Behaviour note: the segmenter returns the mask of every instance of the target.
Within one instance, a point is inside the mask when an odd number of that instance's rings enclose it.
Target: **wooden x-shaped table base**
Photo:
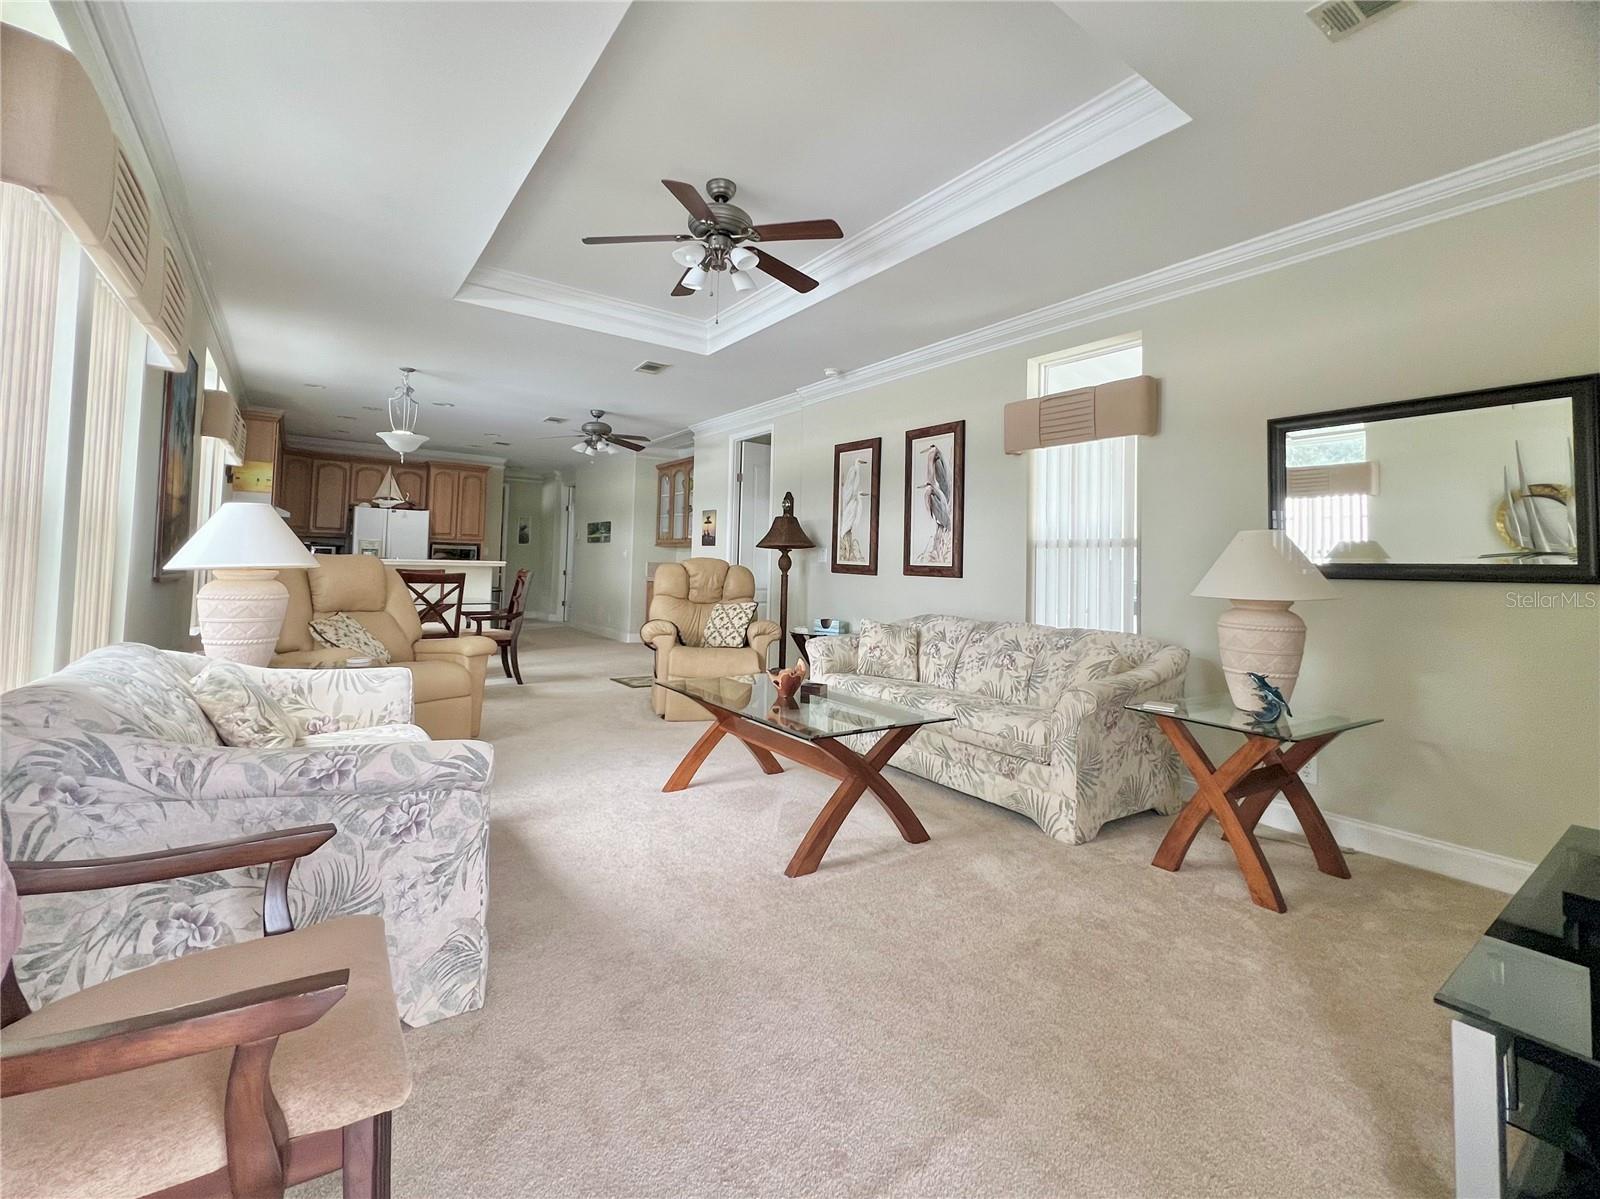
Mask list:
[[[766,775],[781,773],[783,768],[774,755],[779,755],[840,780],[839,785],[816,817],[784,871],[791,878],[813,874],[856,801],[869,789],[891,817],[904,840],[910,843],[928,842],[929,836],[912,809],[882,774],[882,769],[920,725],[891,729],[863,756],[834,738],[804,739],[787,736],[733,712],[705,705],[712,714],[713,724],[691,748],[662,789],[671,793],[687,787],[714,747],[729,734],[743,743]]]
[[[1197,781],[1197,792],[1180,812],[1157,851],[1152,864],[1168,871],[1178,872],[1198,832],[1209,817],[1215,816],[1236,858],[1254,904],[1281,913],[1287,910],[1277,882],[1253,831],[1268,806],[1280,791],[1284,794],[1299,821],[1320,871],[1338,878],[1350,878],[1348,866],[1312,796],[1298,776],[1298,771],[1338,734],[1333,734],[1297,741],[1286,747],[1274,737],[1247,735],[1246,742],[1219,767],[1215,767],[1184,722],[1170,716],[1156,715],[1157,721]]]

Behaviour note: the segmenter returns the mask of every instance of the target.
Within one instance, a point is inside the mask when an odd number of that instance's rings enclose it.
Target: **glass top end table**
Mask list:
[[[1345,732],[1382,722],[1381,718],[1309,713],[1265,725],[1234,706],[1226,695],[1191,698],[1166,704],[1149,701],[1124,704],[1126,709],[1154,718],[1196,780],[1197,792],[1178,814],[1151,863],[1171,872],[1177,872],[1204,823],[1214,815],[1233,851],[1253,903],[1281,914],[1287,910],[1280,888],[1253,832],[1272,800],[1281,792],[1295,813],[1321,872],[1345,880],[1351,876],[1344,857],[1298,772],[1333,739]],[[1192,726],[1226,729],[1245,736],[1245,743],[1217,767],[1195,737]]]
[[[775,684],[767,674],[701,679],[670,679],[657,683],[700,704],[710,714],[712,725],[690,749],[662,789],[671,793],[687,787],[714,747],[727,735],[741,741],[766,775],[783,773],[778,755],[838,779],[838,787],[820,811],[784,872],[791,879],[814,872],[856,801],[869,790],[883,806],[906,842],[917,844],[930,839],[919,819],[882,772],[896,751],[921,727],[953,718],[853,696],[826,694],[795,697],[786,703],[780,700]],[[859,753],[838,738],[862,733],[884,734],[866,753]]]

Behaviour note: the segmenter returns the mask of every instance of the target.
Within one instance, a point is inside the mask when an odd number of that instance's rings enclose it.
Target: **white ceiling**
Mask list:
[[[1409,4],[1343,43],[1328,44],[1294,4],[673,4],[313,3],[142,3],[125,6],[140,62],[116,61],[119,72],[145,71],[238,360],[236,385],[252,402],[285,407],[293,433],[371,437],[397,365],[413,365],[432,446],[503,453],[522,466],[565,466],[571,457],[542,420],[606,407],[633,431],[660,434],[812,384],[831,366],[848,370],[1589,125],[1600,119],[1600,22],[1595,4]],[[454,299],[474,268],[488,265],[656,312],[681,303],[703,318],[705,300],[671,301],[669,247],[579,247],[581,234],[677,231],[678,211],[657,180],[731,174],[758,220],[836,217],[851,234],[1136,72],[1192,120],[706,356]],[[714,60],[725,29],[746,58],[737,65]],[[794,243],[778,252],[801,267],[823,243]],[[654,379],[630,372],[644,357],[673,365]]]

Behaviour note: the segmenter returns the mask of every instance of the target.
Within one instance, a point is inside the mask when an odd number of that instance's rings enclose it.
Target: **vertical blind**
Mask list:
[[[115,622],[119,536],[118,503],[120,494],[124,420],[130,368],[129,356],[135,333],[134,318],[118,295],[97,275],[94,286],[84,426],[70,653],[72,660],[110,642],[120,634]]]
[[[34,597],[37,584],[42,496],[62,233],[56,218],[34,192],[9,184],[0,184],[0,469],[0,497],[6,517],[0,523],[0,559],[6,567],[9,601],[0,605],[0,691],[28,682],[33,674]]]
[[[1030,620],[1039,624],[1136,632],[1138,617],[1137,437],[1126,437],[1030,450]],[[1142,374],[1142,347],[1127,344],[1096,352],[1064,355],[1038,364],[1037,394],[1049,394]]]

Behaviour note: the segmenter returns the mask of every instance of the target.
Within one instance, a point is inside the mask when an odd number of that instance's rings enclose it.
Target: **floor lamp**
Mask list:
[[[791,564],[790,551],[815,548],[814,542],[807,536],[793,513],[794,500],[791,492],[786,492],[783,498],[781,514],[775,518],[768,532],[757,544],[758,548],[778,550],[780,575],[779,644],[779,668],[786,666],[786,646],[788,638],[787,604],[788,574]]]

